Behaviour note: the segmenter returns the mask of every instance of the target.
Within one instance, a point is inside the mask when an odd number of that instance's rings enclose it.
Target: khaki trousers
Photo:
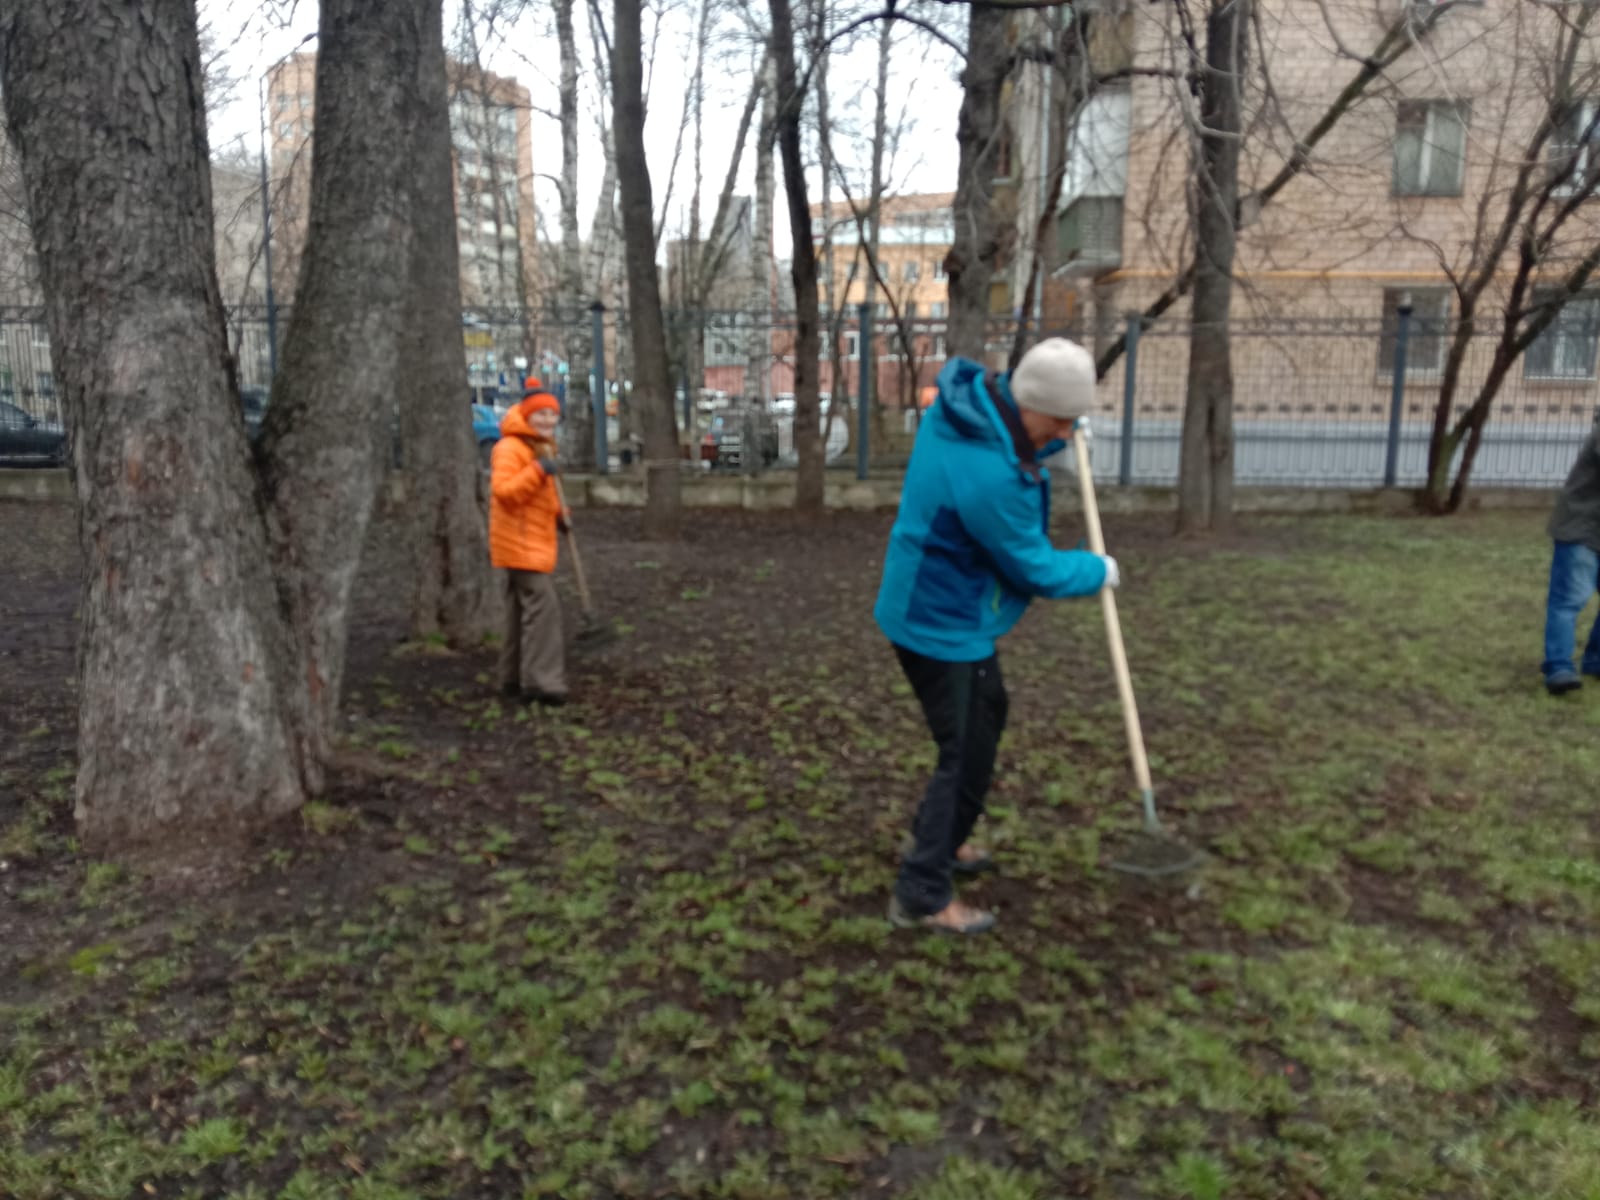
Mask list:
[[[509,570],[507,574],[506,625],[499,666],[501,688],[554,697],[563,697],[567,694],[561,609],[552,573]]]

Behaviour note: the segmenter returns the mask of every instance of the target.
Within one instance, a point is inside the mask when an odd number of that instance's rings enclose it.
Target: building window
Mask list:
[[[312,107],[313,96],[304,92],[298,95],[298,106],[302,109],[307,109]]]
[[[935,281],[944,281],[947,277],[943,258],[939,258],[933,263],[932,278]]]
[[[910,284],[917,283],[920,279],[920,262],[913,260],[907,260],[902,267],[902,282]]]
[[[1551,161],[1558,172],[1567,175],[1555,192],[1561,196],[1569,196],[1593,186],[1592,173],[1600,164],[1596,151],[1600,146],[1600,132],[1598,128],[1597,100],[1589,99],[1572,104],[1558,122],[1551,138]]]
[[[902,315],[905,321],[915,320],[918,314],[918,307],[917,302],[911,301],[904,304]]]
[[[886,320],[890,315],[890,306],[886,303],[881,302],[874,305],[874,317],[878,320]]]
[[[1591,380],[1595,378],[1597,348],[1600,344],[1600,292],[1584,293],[1562,302],[1556,289],[1540,289],[1534,293],[1535,304],[1561,303],[1561,308],[1555,319],[1527,349],[1524,360],[1524,376],[1530,379],[1570,380]]]
[[[290,102],[289,94],[281,93],[277,96],[277,109],[280,113],[285,111],[289,108]]]
[[[303,134],[309,135],[312,131],[313,125],[312,121],[310,117],[302,117],[300,120],[300,129]]]
[[[48,371],[36,372],[36,382],[37,394],[43,398],[50,398],[54,396],[55,392],[53,373]]]
[[[942,319],[946,317],[947,313],[947,307],[945,302],[931,302],[930,307],[929,316],[934,319]]]
[[[1399,104],[1394,159],[1393,193],[1398,196],[1460,196],[1463,190],[1465,141],[1470,105],[1451,101],[1426,100],[1422,101],[1403,101]]]
[[[1378,368],[1380,375],[1393,377],[1398,326],[1398,311],[1403,299],[1409,296],[1413,312],[1408,332],[1407,351],[1407,375],[1437,374],[1443,368],[1450,309],[1451,289],[1444,287],[1384,289],[1382,330]]]
[[[943,334],[937,334],[934,339],[933,357],[940,360],[947,358],[946,343],[946,336]]]
[[[852,361],[860,360],[860,337],[858,331],[845,331],[843,335],[844,343],[844,359]]]

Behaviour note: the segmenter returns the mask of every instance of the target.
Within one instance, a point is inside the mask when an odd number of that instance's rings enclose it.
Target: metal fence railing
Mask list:
[[[1338,486],[1420,486],[1452,327],[1405,313],[1387,321],[1249,319],[1231,322],[1236,476],[1241,485]],[[737,459],[743,470],[792,464],[796,329],[793,315],[766,312],[670,310],[665,317],[678,427],[691,447],[732,434],[770,438],[775,451]],[[817,367],[830,436],[830,466],[861,471],[902,466],[948,350],[944,315],[881,316],[856,307],[823,317],[822,358]],[[626,314],[596,305],[581,309],[483,310],[462,317],[464,381],[479,399],[514,399],[524,372],[535,371],[564,399],[586,393],[604,420],[595,422],[598,459],[609,469],[625,464],[638,442],[631,437],[631,336]],[[1513,367],[1497,394],[1473,476],[1482,485],[1542,487],[1560,484],[1600,404],[1600,305],[1572,305]],[[1100,332],[1127,338],[1128,350],[1100,382],[1094,472],[1108,483],[1168,485],[1176,480],[1192,329],[1182,318]],[[41,309],[0,309],[0,403],[59,430],[61,414]],[[264,308],[229,312],[229,337],[248,407],[265,404],[273,359]],[[1498,331],[1486,322],[1467,347],[1453,413],[1472,403],[1491,366]],[[986,363],[1004,368],[1017,330],[999,318],[989,328]],[[290,319],[285,308],[275,315],[280,347]],[[1042,333],[1084,337],[1083,329],[1045,329]]]

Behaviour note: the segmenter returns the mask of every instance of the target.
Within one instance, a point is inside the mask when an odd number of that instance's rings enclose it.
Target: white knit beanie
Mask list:
[[[1012,396],[1020,407],[1062,419],[1076,419],[1091,412],[1096,402],[1096,371],[1093,358],[1085,348],[1065,338],[1054,337],[1043,340],[1028,350],[1009,378]]]

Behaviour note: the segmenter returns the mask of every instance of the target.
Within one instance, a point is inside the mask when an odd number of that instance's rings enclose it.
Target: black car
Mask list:
[[[0,401],[0,466],[36,466],[59,467],[66,463],[67,441],[64,429],[59,425],[43,422],[15,405]]]

